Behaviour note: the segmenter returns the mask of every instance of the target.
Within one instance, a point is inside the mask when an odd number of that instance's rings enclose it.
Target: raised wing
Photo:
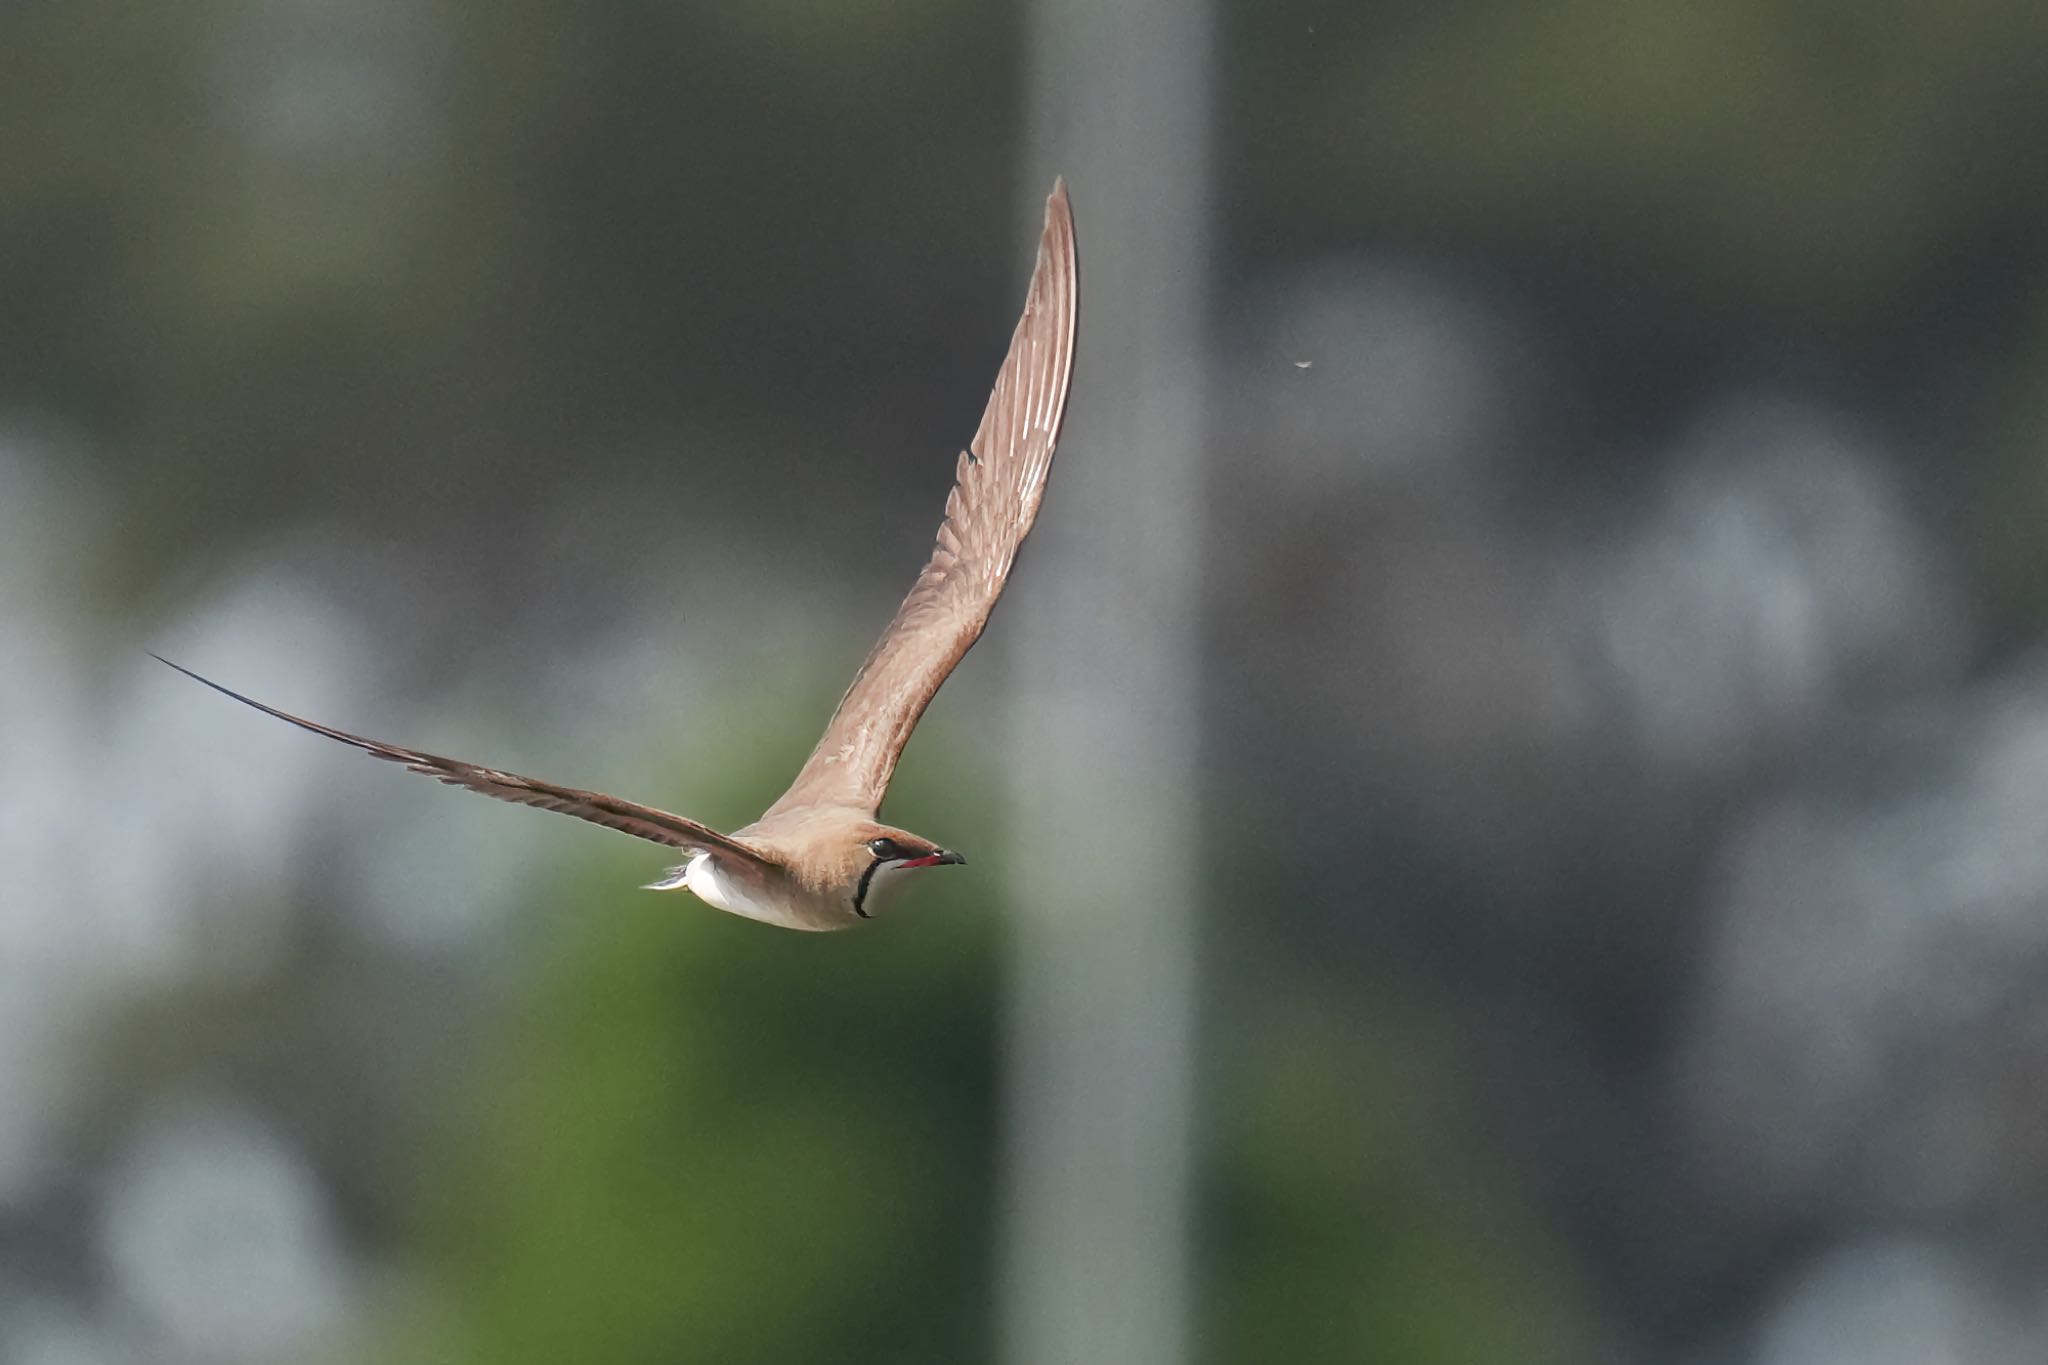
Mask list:
[[[1045,223],[1025,306],[973,442],[961,455],[932,557],[862,665],[817,746],[792,785],[769,812],[813,805],[839,805],[875,812],[886,793],[898,757],[933,695],[979,636],[1004,586],[1018,548],[1032,527],[1043,496],[1064,414],[1073,360],[1078,286],[1073,223],[1064,183],[1057,181],[1046,207]]]
[[[402,748],[334,729],[261,703],[163,658],[151,655],[181,673],[239,702],[306,730],[343,743],[441,781],[508,802],[566,814],[663,845],[692,850],[713,850],[736,857],[749,865],[768,866],[760,856],[743,845],[693,820],[600,793],[578,790],[419,751]]]

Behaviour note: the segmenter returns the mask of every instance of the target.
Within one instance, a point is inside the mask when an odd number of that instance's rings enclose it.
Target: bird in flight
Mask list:
[[[268,706],[156,656],[189,677],[279,719],[452,785],[509,802],[556,811],[680,850],[684,859],[648,889],[686,889],[716,908],[778,926],[817,931],[847,928],[869,919],[914,870],[965,862],[961,855],[877,818],[900,754],[933,695],[980,635],[1039,511],[1064,414],[1074,352],[1077,282],[1074,230],[1064,183],[1054,183],[1024,308],[974,439],[960,455],[932,555],[856,674],[812,753],[788,789],[757,821],[725,835],[693,819],[600,793],[580,790],[351,734]]]

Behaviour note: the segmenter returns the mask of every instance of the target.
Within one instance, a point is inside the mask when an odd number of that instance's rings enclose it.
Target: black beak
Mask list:
[[[942,851],[937,854],[936,865],[965,865],[967,861],[962,854],[950,851]]]

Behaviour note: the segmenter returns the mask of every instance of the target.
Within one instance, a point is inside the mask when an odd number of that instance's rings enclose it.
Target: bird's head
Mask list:
[[[934,867],[963,864],[966,858],[907,831],[876,824],[853,832],[857,847],[847,862],[852,875],[851,901],[855,914],[871,919],[915,873]]]

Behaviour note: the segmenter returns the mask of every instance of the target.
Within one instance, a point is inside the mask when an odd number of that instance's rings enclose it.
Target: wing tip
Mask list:
[[[262,705],[188,668],[150,650],[143,650],[147,656],[183,675],[188,678],[240,702],[266,710]]]
[[[1064,175],[1055,176],[1053,187],[1047,198],[1042,236],[1048,244],[1055,240],[1063,242],[1065,256],[1072,257],[1073,251],[1074,226],[1071,202]]]

